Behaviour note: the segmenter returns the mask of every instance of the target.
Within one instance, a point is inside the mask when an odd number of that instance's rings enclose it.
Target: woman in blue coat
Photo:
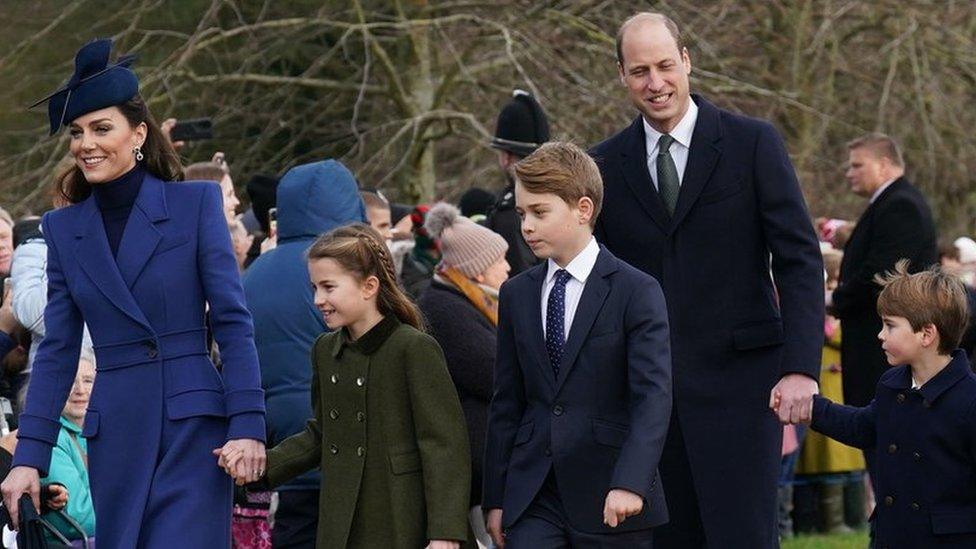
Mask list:
[[[100,548],[229,548],[233,481],[218,467],[213,451],[221,448],[244,457],[243,473],[256,480],[264,471],[264,403],[250,317],[245,304],[217,184],[198,182],[173,183],[181,173],[178,158],[138,95],[138,82],[127,57],[110,66],[111,40],[99,40],[84,46],[76,56],[74,74],[65,87],[48,98],[52,133],[68,125],[75,168],[60,181],[60,191],[72,205],[46,214],[41,225],[47,242],[49,300],[45,312],[47,334],[38,351],[20,425],[13,470],[2,484],[3,499],[15,518],[18,496],[29,492],[38,503],[38,477],[46,474],[60,427],[59,416],[76,374],[83,324],[89,327],[98,371],[82,433],[88,440],[90,479],[97,521],[96,537]],[[218,373],[209,358],[205,314],[209,308],[209,325],[221,351],[223,369]]]

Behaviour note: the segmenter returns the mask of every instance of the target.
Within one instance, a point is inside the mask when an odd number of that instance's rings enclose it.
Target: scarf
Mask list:
[[[439,276],[459,290],[480,312],[486,316],[493,326],[497,327],[498,321],[498,299],[497,294],[473,281],[455,268],[450,267],[446,268],[441,268],[438,272]]]

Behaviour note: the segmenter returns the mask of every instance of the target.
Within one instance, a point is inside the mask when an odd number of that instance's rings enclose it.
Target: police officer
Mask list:
[[[541,145],[550,139],[548,120],[540,105],[530,93],[517,89],[513,91],[512,99],[507,103],[498,116],[495,135],[490,145],[497,150],[499,164],[505,175],[507,183],[489,214],[485,223],[487,227],[502,235],[509,244],[506,259],[511,267],[510,276],[513,276],[539,262],[521,236],[520,219],[515,209],[513,165],[536,150]]]

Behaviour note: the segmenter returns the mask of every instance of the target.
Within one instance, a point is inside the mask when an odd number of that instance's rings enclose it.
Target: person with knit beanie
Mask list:
[[[498,295],[498,289],[508,277],[509,267],[505,257],[508,245],[502,236],[462,216],[457,208],[450,204],[438,203],[428,211],[425,223],[426,233],[437,242],[442,255],[431,284],[423,294],[418,304],[427,321],[430,333],[443,349],[448,367],[458,393],[467,424],[472,456],[471,515],[472,529],[478,539],[491,546],[480,507],[484,448],[488,408],[491,397],[495,357]]]

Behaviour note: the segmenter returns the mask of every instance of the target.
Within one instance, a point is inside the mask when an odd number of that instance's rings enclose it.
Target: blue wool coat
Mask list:
[[[211,451],[233,438],[265,439],[264,400],[260,384],[251,317],[247,311],[223,211],[219,186],[204,182],[165,183],[147,174],[133,207],[115,259],[111,253],[99,210],[93,199],[46,214],[42,223],[48,247],[49,300],[44,314],[48,333],[37,352],[13,465],[31,466],[46,474],[60,428],[59,417],[75,377],[84,322],[88,325],[95,350],[97,375],[82,433],[89,445],[90,479],[97,520],[96,533],[101,548],[159,547],[210,548],[229,547],[232,480],[219,468]],[[219,373],[209,359],[205,315],[208,303],[213,334],[220,348],[223,370]]]
[[[948,366],[917,390],[913,390],[910,370],[907,365],[889,369],[878,383],[874,400],[866,407],[841,406],[819,396],[815,396],[812,429],[846,444],[875,452],[876,476],[874,482],[877,505],[873,518],[876,524],[875,546],[879,548],[976,548],[976,376],[971,372],[965,352],[956,350]]]

